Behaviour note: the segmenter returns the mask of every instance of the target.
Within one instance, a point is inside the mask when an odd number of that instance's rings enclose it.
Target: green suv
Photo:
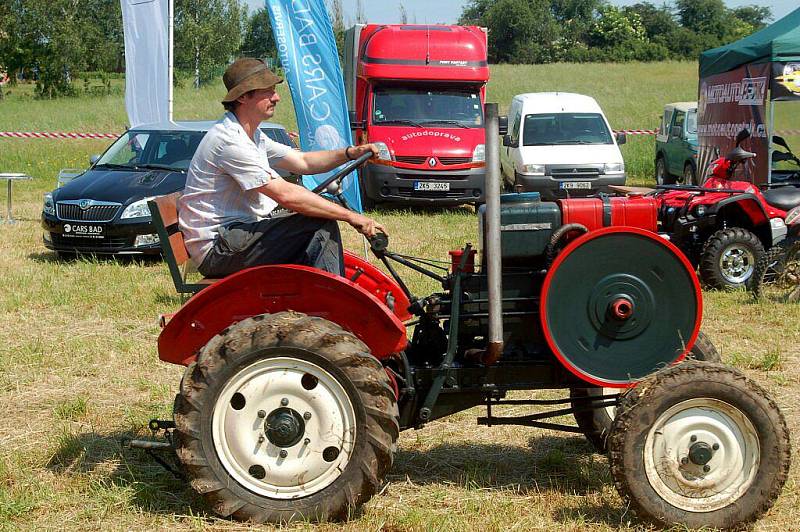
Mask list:
[[[655,145],[655,178],[657,184],[697,184],[697,156],[698,152],[697,129],[697,102],[679,102],[665,105]]]

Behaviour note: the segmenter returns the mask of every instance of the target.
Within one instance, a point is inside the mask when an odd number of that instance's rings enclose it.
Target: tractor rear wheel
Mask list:
[[[202,349],[195,364],[189,366],[177,396],[174,411],[177,455],[196,491],[201,493],[217,514],[243,521],[283,523],[294,519],[323,520],[344,518],[375,493],[392,463],[399,431],[397,402],[384,369],[360,340],[334,323],[290,311],[242,320],[211,339]]]
[[[598,453],[607,453],[607,438],[610,433],[617,409],[616,405],[575,412],[574,416],[578,426],[583,432],[585,437],[593,446]],[[721,356],[713,344],[701,330],[698,334],[697,339],[686,359],[718,363],[721,362]],[[585,407],[591,403],[590,397],[600,397],[621,393],[619,388],[596,387],[592,388],[570,388],[571,407],[576,408]],[[602,400],[608,402],[612,399]]]
[[[727,529],[756,519],[773,505],[787,479],[790,463],[790,437],[785,420],[777,406],[762,388],[734,369],[723,365],[700,362],[689,362],[665,369],[651,376],[623,397],[608,441],[611,472],[618,492],[640,517],[668,525],[676,524],[691,528],[709,527]]]
[[[748,286],[754,271],[756,263],[764,253],[763,245],[756,235],[744,228],[735,227],[720,230],[713,234],[706,243],[701,256],[699,269],[701,278],[705,284],[712,288],[721,289],[734,289]]]

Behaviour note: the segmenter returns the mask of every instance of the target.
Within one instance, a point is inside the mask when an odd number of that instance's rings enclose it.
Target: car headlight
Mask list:
[[[473,152],[472,158],[472,162],[485,162],[485,144],[478,144],[475,148]]]
[[[625,171],[624,163],[606,163],[604,166],[604,173],[620,173]]]
[[[374,142],[373,144],[379,148],[379,151],[376,157],[383,160],[392,160],[392,158],[388,147],[385,143],[381,142]]]
[[[522,166],[525,174],[536,175],[545,175],[545,165],[537,164],[527,164]]]
[[[51,215],[55,215],[55,207],[53,198],[51,193],[49,192],[44,194],[43,201],[43,213]]]
[[[125,208],[120,218],[125,219],[139,218],[150,217],[151,215],[147,202],[154,198],[146,198],[132,203]]]

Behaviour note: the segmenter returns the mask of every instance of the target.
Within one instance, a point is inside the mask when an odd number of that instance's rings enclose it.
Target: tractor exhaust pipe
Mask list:
[[[497,103],[486,103],[484,107],[485,123],[485,197],[486,201],[485,244],[486,269],[488,284],[488,308],[489,326],[488,349],[483,361],[487,365],[493,364],[500,358],[503,348],[501,254],[500,203],[499,123]]]

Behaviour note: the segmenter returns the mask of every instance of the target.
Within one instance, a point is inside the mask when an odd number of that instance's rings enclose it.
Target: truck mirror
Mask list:
[[[510,135],[506,134],[504,136],[503,134],[502,145],[505,147],[512,147],[512,141]]]
[[[616,133],[616,137],[617,143],[618,145],[622,145],[626,143],[627,140],[626,133],[621,131]]]
[[[671,129],[671,135],[672,137],[681,138],[682,136],[682,127],[680,126],[673,126]]]
[[[351,123],[355,122],[357,118],[356,112],[351,110],[351,111],[348,112],[348,118]]]
[[[90,166],[92,166],[100,159],[101,155],[97,154],[95,154],[91,156],[89,160]]]
[[[508,115],[499,115],[498,118],[498,129],[500,135],[506,135],[508,131]]]

